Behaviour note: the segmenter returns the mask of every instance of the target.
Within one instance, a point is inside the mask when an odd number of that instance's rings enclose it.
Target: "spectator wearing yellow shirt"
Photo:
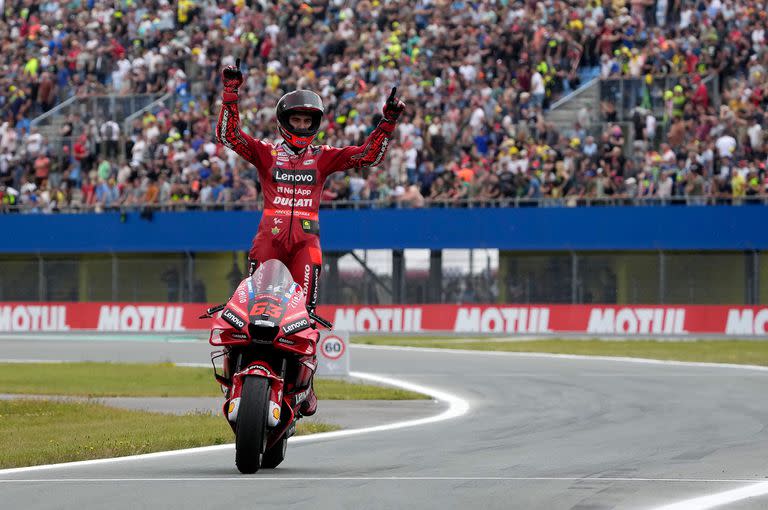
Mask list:
[[[743,203],[743,198],[746,194],[746,184],[747,184],[745,176],[737,168],[732,171],[731,181],[731,185],[733,200],[733,205],[739,205]]]

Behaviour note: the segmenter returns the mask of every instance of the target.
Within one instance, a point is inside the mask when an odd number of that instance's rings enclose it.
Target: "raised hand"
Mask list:
[[[225,92],[237,93],[239,88],[243,82],[243,75],[240,69],[240,61],[239,57],[236,61],[235,66],[228,66],[223,69],[221,74],[223,86]]]
[[[383,108],[383,115],[385,119],[391,122],[396,122],[405,108],[405,103],[396,97],[397,88],[393,87],[389,96]]]

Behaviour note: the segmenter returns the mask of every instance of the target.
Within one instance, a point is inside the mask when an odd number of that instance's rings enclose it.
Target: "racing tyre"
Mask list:
[[[275,468],[284,460],[287,448],[287,434],[285,434],[274,446],[266,451],[263,456],[262,465],[263,468]]]
[[[245,378],[242,389],[240,406],[236,424],[236,465],[239,471],[244,474],[256,473],[262,465],[264,452],[266,448],[267,438],[267,424],[269,404],[268,394],[269,390],[269,379],[251,376]]]

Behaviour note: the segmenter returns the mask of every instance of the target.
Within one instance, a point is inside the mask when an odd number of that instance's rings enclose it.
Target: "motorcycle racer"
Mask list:
[[[239,58],[234,65],[222,69],[222,106],[216,128],[216,140],[234,151],[256,167],[264,196],[264,208],[260,224],[249,251],[250,273],[261,263],[273,258],[282,261],[289,269],[295,281],[302,285],[306,296],[308,309],[313,311],[317,304],[319,279],[322,266],[322,253],[320,245],[318,213],[324,182],[330,174],[352,168],[364,168],[378,165],[384,157],[397,121],[406,105],[395,96],[397,88],[393,88],[383,108],[383,118],[362,145],[340,148],[311,144],[319,130],[324,112],[324,105],[319,95],[309,90],[295,90],[282,96],[276,106],[277,129],[284,141],[277,144],[253,138],[241,130],[238,109],[239,89],[243,82]],[[307,386],[310,392],[299,410],[304,416],[315,414],[317,402],[312,387],[312,377],[317,365],[316,358],[312,356],[299,360],[301,365],[296,383],[299,388]]]

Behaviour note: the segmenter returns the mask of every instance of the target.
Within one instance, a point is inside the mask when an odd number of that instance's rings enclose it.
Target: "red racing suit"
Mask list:
[[[319,239],[319,227],[318,214],[322,190],[327,177],[334,172],[378,165],[386,153],[395,123],[385,119],[381,121],[362,145],[339,148],[311,145],[300,153],[294,152],[285,142],[275,145],[252,137],[241,130],[236,95],[223,92],[223,103],[216,129],[216,139],[256,167],[264,196],[264,209],[260,224],[249,253],[249,258],[259,264],[273,258],[282,261],[289,269],[295,281],[303,286],[309,307],[314,309],[317,304],[319,278],[322,266],[322,254]]]

